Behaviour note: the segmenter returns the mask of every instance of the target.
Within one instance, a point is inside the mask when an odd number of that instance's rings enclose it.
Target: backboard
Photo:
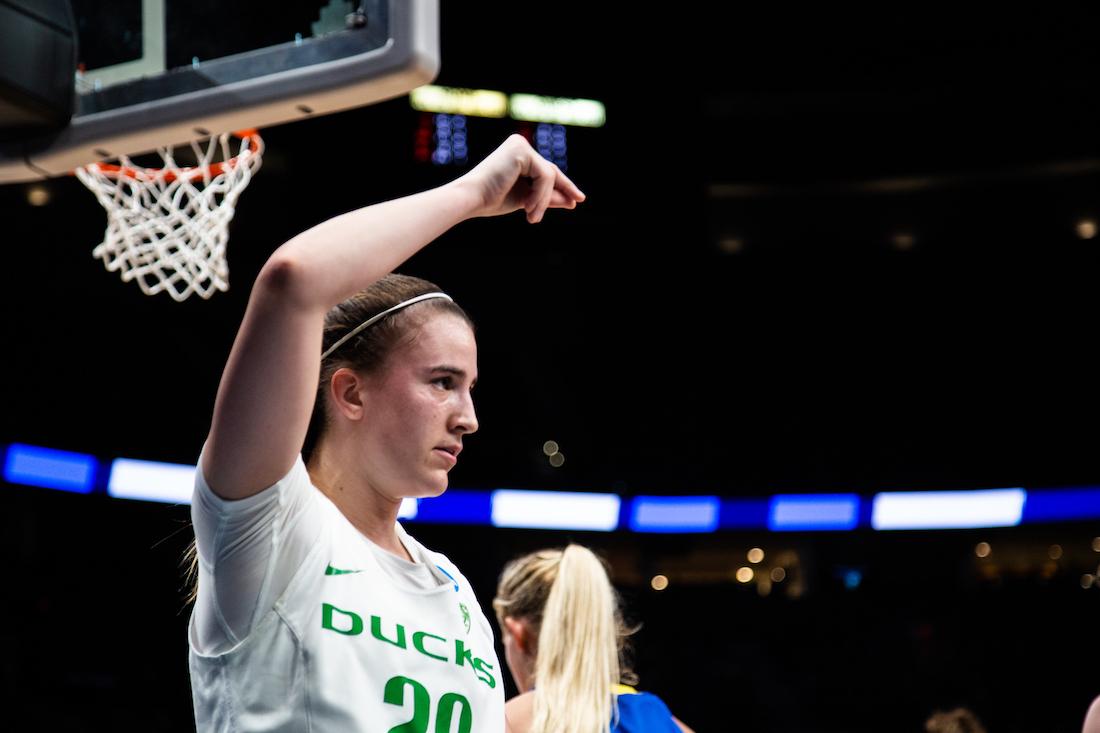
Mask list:
[[[282,4],[258,0],[71,0],[77,38],[77,69],[73,69],[75,105],[71,123],[61,130],[0,143],[0,184],[66,174],[78,166],[245,128],[259,128],[361,106],[398,96],[434,79],[439,67],[438,0],[296,0]]]

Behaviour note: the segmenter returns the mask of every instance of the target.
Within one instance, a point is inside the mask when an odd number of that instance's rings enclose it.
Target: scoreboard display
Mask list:
[[[424,86],[413,91],[409,97],[412,108],[418,112],[413,153],[415,160],[425,165],[462,167],[486,157],[508,134],[517,133],[525,137],[539,153],[565,171],[569,170],[571,145],[579,140],[584,143],[591,130],[602,127],[607,119],[604,104],[595,100],[542,96],[530,94],[506,94],[499,91],[431,86]]]

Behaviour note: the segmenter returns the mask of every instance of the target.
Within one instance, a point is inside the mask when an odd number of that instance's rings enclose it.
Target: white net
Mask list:
[[[226,258],[228,226],[234,214],[237,199],[261,164],[264,143],[254,131],[220,135],[190,143],[197,164],[183,168],[175,162],[172,147],[157,150],[163,161],[163,168],[146,168],[134,164],[127,156],[120,156],[120,165],[93,164],[76,169],[75,174],[97,197],[109,217],[103,241],[93,250],[93,256],[102,259],[108,271],[120,272],[123,281],[136,281],[144,293],[152,295],[165,291],[179,302],[194,294],[207,299],[216,291],[228,290],[228,266]],[[231,156],[231,139],[234,135],[241,140],[236,156]]]

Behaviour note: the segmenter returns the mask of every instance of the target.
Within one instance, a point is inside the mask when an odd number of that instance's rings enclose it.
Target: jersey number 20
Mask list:
[[[387,681],[384,692],[384,702],[404,707],[406,686],[411,687],[413,698],[413,718],[407,722],[389,729],[388,733],[427,733],[431,708],[430,696],[426,688],[416,680],[402,676],[395,676]],[[453,692],[444,694],[439,700],[436,713],[435,733],[450,733],[456,707],[459,706],[458,733],[470,733],[472,729],[472,712],[468,700],[462,695]]]

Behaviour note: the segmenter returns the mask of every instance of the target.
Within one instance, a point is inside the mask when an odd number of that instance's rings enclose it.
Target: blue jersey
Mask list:
[[[621,685],[616,688],[619,713],[618,724],[612,728],[611,733],[681,733],[681,729],[677,726],[667,705],[657,696],[649,693],[639,692],[628,686]]]

